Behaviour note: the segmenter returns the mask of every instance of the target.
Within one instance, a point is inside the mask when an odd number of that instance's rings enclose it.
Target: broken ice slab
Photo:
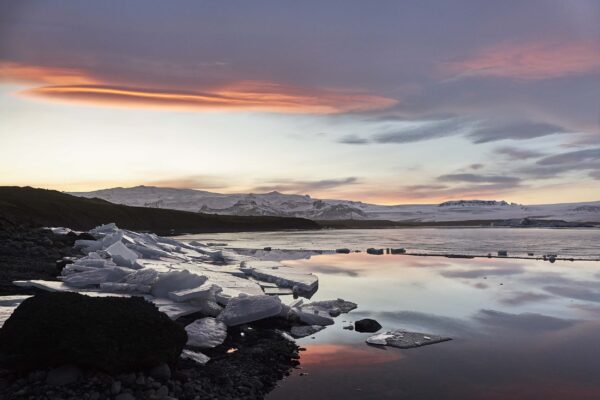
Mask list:
[[[117,241],[108,247],[106,251],[111,257],[114,263],[119,266],[137,269],[141,268],[141,266],[137,264],[138,255],[133,251],[126,247],[121,241]]]
[[[151,289],[151,286],[147,285],[132,283],[103,282],[99,286],[101,291],[108,292],[121,292],[134,294],[135,293],[149,293]]]
[[[233,298],[228,302],[226,307],[217,319],[222,321],[228,326],[234,326],[267,318],[278,315],[282,309],[281,301],[278,297],[265,295],[255,296],[242,295]]]
[[[270,287],[266,287],[264,288],[263,289],[265,294],[270,295],[291,295],[294,293],[292,289],[288,288]]]
[[[69,286],[77,288],[83,288],[96,285],[107,282],[117,282],[124,278],[128,273],[128,271],[120,267],[107,267],[105,268],[99,268],[65,276],[62,277],[64,283]]]
[[[247,261],[239,268],[250,274],[257,279],[273,283],[279,286],[293,288],[303,292],[310,292],[316,289],[318,285],[318,277],[311,273],[301,271],[294,268],[283,266],[277,262],[265,261]]]
[[[185,327],[188,337],[187,345],[190,346],[204,348],[212,348],[222,344],[227,336],[227,326],[222,322],[214,318],[206,317],[195,321]]]
[[[291,336],[294,338],[301,338],[309,336],[321,330],[325,329],[325,327],[320,325],[303,325],[301,326],[293,326],[290,331]]]
[[[152,298],[151,301],[158,307],[159,311],[163,312],[173,320],[175,320],[180,317],[198,312],[202,312],[207,306],[201,302],[188,302],[184,303],[180,302],[176,302],[169,299],[161,298]]]
[[[357,308],[357,304],[355,303],[338,298],[339,299],[333,300],[317,301],[309,303],[301,307],[305,307],[309,306],[315,309],[326,312],[332,317],[336,317],[343,313],[347,313],[352,310]]]
[[[184,349],[182,352],[180,357],[183,359],[189,359],[201,365],[203,365],[210,361],[210,358],[202,353]]]
[[[169,292],[169,298],[175,301],[179,302],[191,300],[200,300],[198,299],[214,300],[217,292],[222,290],[220,287],[215,285],[208,281],[206,281],[198,287]]]
[[[334,324],[334,320],[330,317],[328,313],[322,310],[308,306],[304,306],[301,308],[292,308],[292,312],[297,316],[299,320],[308,325],[316,325],[325,326]]]
[[[30,280],[23,280],[21,281],[13,281],[13,284],[20,287],[29,288],[35,288],[43,290],[52,292],[73,291],[78,291],[74,288],[70,287],[64,283],[59,281]]]
[[[195,288],[203,284],[208,279],[204,276],[194,274],[185,269],[183,270],[175,270],[170,272],[162,273],[158,277],[158,278],[152,287],[152,294],[157,297],[168,297],[169,293],[181,290]]]
[[[452,338],[440,336],[401,330],[395,330],[391,331],[388,331],[371,336],[365,341],[369,344],[375,345],[390,346],[405,349],[413,348],[442,342],[451,340]]]

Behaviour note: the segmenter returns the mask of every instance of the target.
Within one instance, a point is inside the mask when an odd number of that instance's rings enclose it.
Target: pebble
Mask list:
[[[46,382],[51,385],[56,386],[60,386],[75,383],[78,379],[80,375],[81,371],[76,367],[72,365],[67,365],[57,368],[53,369],[49,371],[46,378]]]
[[[136,400],[134,396],[130,393],[121,393],[115,397],[115,400]]]
[[[119,394],[121,391],[122,385],[120,381],[114,381],[111,386],[111,393],[114,395]]]
[[[167,364],[163,363],[155,367],[150,370],[150,376],[155,379],[161,381],[165,381],[169,380],[171,376],[171,372],[170,368]]]
[[[163,399],[167,397],[169,393],[169,392],[167,387],[163,385],[156,391],[156,395],[157,395],[159,399]]]

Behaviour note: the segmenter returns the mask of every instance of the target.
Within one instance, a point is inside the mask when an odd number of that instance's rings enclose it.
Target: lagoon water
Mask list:
[[[331,250],[344,247],[356,250],[364,250],[369,247],[405,247],[409,252],[424,253],[484,254],[495,253],[499,250],[507,250],[510,255],[525,256],[532,251],[535,255],[554,254],[567,257],[594,259],[600,260],[600,229],[582,228],[578,229],[507,228],[413,228],[411,229],[365,229],[302,231],[252,232],[188,235],[179,237],[183,240],[192,239],[208,242],[226,243],[228,247],[260,249],[267,246],[277,249],[286,249]]]
[[[523,399],[599,399],[600,393],[600,261],[558,261],[553,264],[539,260],[489,259],[485,258],[463,259],[393,255],[374,256],[363,253],[314,255],[294,252],[284,264],[319,274],[320,284],[313,300],[342,298],[358,303],[358,309],[336,318],[336,324],[310,337],[297,341],[308,350],[301,353],[301,370],[296,370],[266,397],[271,400],[312,399]],[[195,235],[196,240],[225,241],[232,247],[251,248],[320,249],[382,247],[405,247],[413,251],[481,254],[503,248],[513,255],[532,251],[538,254],[551,252],[574,257],[597,258],[600,251],[600,230],[486,229],[417,229],[373,231],[278,232],[208,235]],[[377,319],[386,328],[398,328],[453,337],[453,341],[407,350],[369,346],[364,341],[370,335],[342,329],[345,324],[366,317]]]

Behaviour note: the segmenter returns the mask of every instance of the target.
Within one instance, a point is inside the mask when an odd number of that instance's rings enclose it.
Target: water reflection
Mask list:
[[[558,262],[551,264],[539,261],[471,259],[443,259],[400,256],[370,256],[363,254],[339,255],[335,254],[290,261],[285,264],[317,273],[320,279],[320,290],[313,296],[316,300],[341,297],[358,303],[358,309],[338,319],[334,325],[310,338],[298,342],[308,350],[300,355],[305,377],[296,373],[285,380],[267,399],[400,399],[600,399],[599,371],[600,367],[600,331],[598,295],[600,262]],[[376,318],[385,328],[400,328],[454,337],[450,342],[409,350],[371,348],[363,342],[369,335],[341,329],[344,324],[364,317]],[[342,273],[331,272],[338,268]]]

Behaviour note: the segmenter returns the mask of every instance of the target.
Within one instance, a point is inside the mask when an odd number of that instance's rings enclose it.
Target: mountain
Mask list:
[[[80,230],[88,230],[98,225],[114,222],[121,228],[142,231],[149,231],[160,234],[179,233],[228,232],[294,229],[320,229],[319,225],[309,219],[269,216],[240,216],[204,214],[192,212],[115,204],[99,198],[83,198],[56,191],[23,187],[0,187],[0,230],[3,225],[60,226]]]
[[[540,219],[555,219],[576,222],[600,222],[600,201],[594,202],[539,205],[525,205],[493,200],[452,200],[440,204],[412,205],[378,205],[346,200],[315,199],[307,195],[284,194],[277,192],[258,194],[225,194],[189,189],[162,188],[149,186],[138,186],[130,188],[116,188],[87,192],[75,192],[70,194],[82,197],[103,199],[114,203],[145,207],[170,209],[224,215],[253,216],[274,216],[297,217],[315,220],[383,220],[409,222],[428,222],[519,219],[523,218]]]

